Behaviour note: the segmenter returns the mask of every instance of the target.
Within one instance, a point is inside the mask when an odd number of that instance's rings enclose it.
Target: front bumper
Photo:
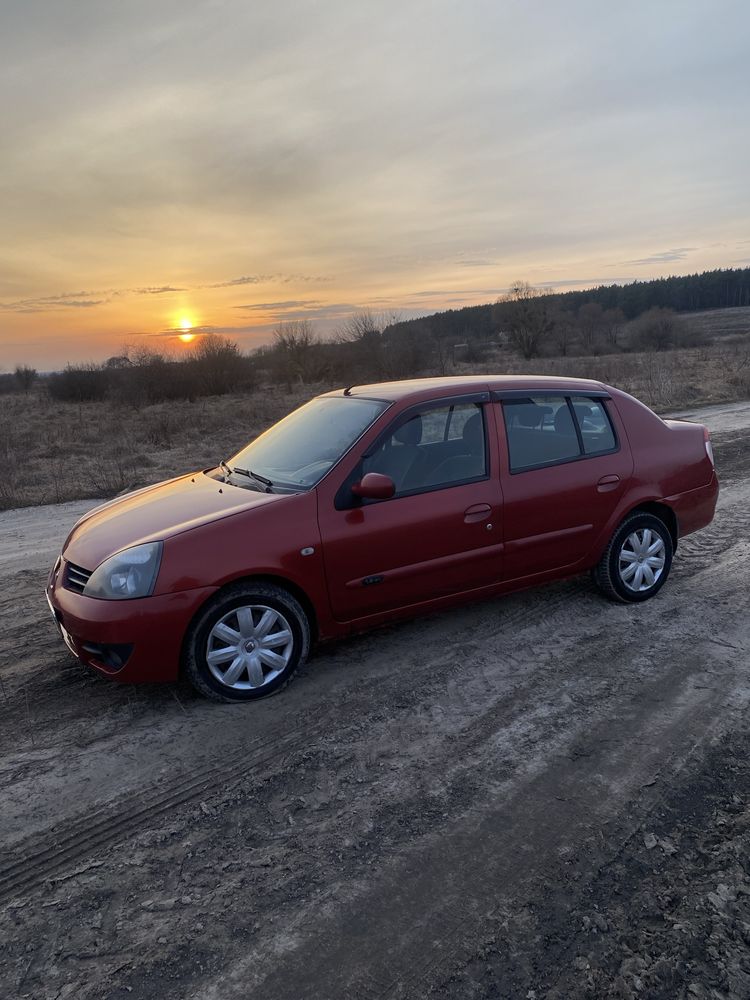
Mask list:
[[[66,645],[81,662],[113,680],[126,683],[141,682],[174,681],[178,677],[184,636],[191,620],[200,607],[215,591],[214,586],[132,600],[106,600],[86,597],[63,587],[64,562],[59,562],[50,575],[46,589],[46,598]],[[124,661],[123,666],[115,666],[119,661]]]

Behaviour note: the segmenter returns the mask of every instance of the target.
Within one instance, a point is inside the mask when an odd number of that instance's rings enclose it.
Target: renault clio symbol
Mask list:
[[[634,397],[599,382],[555,377],[486,375],[460,378],[434,378],[350,387],[317,396],[219,465],[136,491],[94,509],[73,527],[49,576],[46,595],[65,644],[85,664],[117,682],[173,681],[183,673],[202,694],[221,701],[250,701],[281,689],[317,643],[467,601],[497,595],[590,571],[606,598],[636,604],[653,598],[665,584],[681,538],[711,522],[719,493],[709,432],[700,424],[660,418]]]

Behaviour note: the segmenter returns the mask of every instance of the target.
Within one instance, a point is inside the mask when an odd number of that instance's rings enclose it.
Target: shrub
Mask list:
[[[649,310],[641,315],[633,325],[633,344],[643,350],[663,351],[672,347],[675,339],[676,320],[673,310],[655,307]]]
[[[14,377],[18,386],[23,392],[28,393],[32,387],[37,377],[37,373],[36,369],[26,366],[19,365],[15,368]]]
[[[108,374],[103,368],[94,364],[78,366],[68,365],[64,371],[50,376],[48,380],[48,391],[53,399],[64,402],[90,402],[103,400],[106,396],[109,384]]]

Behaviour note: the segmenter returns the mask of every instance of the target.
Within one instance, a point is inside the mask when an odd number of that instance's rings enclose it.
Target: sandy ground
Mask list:
[[[750,552],[750,402],[694,412],[712,428],[723,491],[714,525],[680,543],[670,582],[655,600],[637,608],[609,604],[582,578],[391,628],[319,651],[284,695],[248,707],[210,705],[181,686],[117,687],[83,670],[61,644],[42,594],[45,574],[69,528],[92,501],[2,513],[0,527],[0,996],[92,1000],[131,998],[438,998],[736,998],[750,996],[750,723],[750,619],[747,599]]]

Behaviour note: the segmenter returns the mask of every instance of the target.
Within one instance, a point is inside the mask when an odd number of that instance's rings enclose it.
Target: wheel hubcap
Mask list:
[[[619,574],[624,585],[633,592],[642,592],[651,589],[662,575],[666,561],[666,549],[662,537],[650,528],[641,528],[631,533],[622,544],[619,556]]]
[[[292,655],[294,642],[291,628],[286,618],[276,609],[261,605],[250,605],[234,609],[221,618],[212,628],[207,641],[206,659],[210,672],[223,685],[236,690],[257,689],[270,683],[287,667]]]

